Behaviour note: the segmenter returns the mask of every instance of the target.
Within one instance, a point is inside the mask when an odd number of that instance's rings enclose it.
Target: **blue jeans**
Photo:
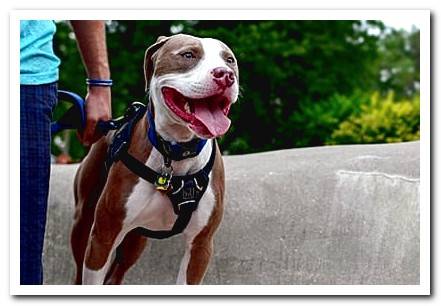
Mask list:
[[[40,85],[20,85],[20,92],[20,281],[21,285],[36,284],[42,284],[43,279],[42,256],[45,229],[50,170],[50,144],[51,140],[50,125],[52,118],[52,111],[57,102],[57,83]]]

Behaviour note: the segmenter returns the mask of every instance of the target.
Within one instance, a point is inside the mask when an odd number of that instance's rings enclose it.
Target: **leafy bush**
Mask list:
[[[361,106],[361,112],[350,116],[347,120],[343,121],[326,142],[326,144],[376,143],[386,143],[406,141],[418,140],[420,136],[420,100],[419,96],[406,100],[394,101],[394,93],[389,93],[386,98],[381,98],[379,94],[375,93],[372,97],[370,103]]]
[[[357,114],[361,111],[361,106],[369,101],[369,95],[358,92],[348,96],[336,94],[325,100],[319,101],[312,101],[300,103],[299,111],[293,113],[286,124],[284,133],[288,133],[293,141],[293,145],[300,147],[321,145],[327,141],[334,130],[338,128],[339,124],[353,114]]]

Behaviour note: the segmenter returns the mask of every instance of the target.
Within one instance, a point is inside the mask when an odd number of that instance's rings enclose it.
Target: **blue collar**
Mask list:
[[[204,139],[196,138],[188,142],[171,142],[167,141],[160,136],[156,131],[155,124],[153,116],[151,109],[152,105],[150,101],[150,107],[147,108],[147,116],[146,116],[149,128],[148,131],[148,137],[153,146],[166,158],[177,161],[197,156],[202,150],[208,140]]]

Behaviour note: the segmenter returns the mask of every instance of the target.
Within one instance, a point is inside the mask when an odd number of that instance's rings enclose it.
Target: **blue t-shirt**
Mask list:
[[[58,69],[60,62],[59,58],[53,53],[53,38],[56,28],[54,22],[49,20],[20,20],[20,83],[23,85],[36,85],[52,83],[58,80]]]

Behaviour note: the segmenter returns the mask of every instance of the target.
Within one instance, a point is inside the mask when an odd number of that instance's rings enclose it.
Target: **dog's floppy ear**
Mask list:
[[[159,36],[156,42],[147,49],[145,53],[144,64],[145,86],[145,90],[147,93],[149,86],[149,84],[153,74],[154,70],[154,64],[152,59],[156,51],[161,48],[164,43],[169,39],[169,37],[163,36]]]

